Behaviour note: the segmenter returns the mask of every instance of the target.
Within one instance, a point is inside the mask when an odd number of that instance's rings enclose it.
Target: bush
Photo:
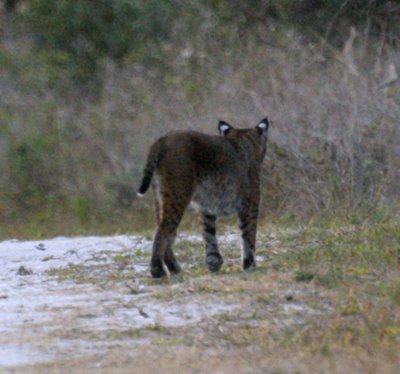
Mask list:
[[[23,13],[22,22],[27,31],[31,33],[38,46],[46,50],[50,49],[59,56],[60,52],[65,54],[65,65],[70,64],[79,79],[90,79],[94,76],[101,60],[105,58],[109,58],[120,63],[126,55],[133,51],[138,51],[147,43],[159,43],[168,36],[168,29],[167,25],[170,21],[173,9],[171,1],[159,1],[155,0],[145,1],[113,0],[104,0],[92,2],[83,2],[79,0],[32,0]]]

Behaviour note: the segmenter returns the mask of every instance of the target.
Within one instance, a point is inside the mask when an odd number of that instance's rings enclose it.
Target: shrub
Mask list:
[[[138,54],[145,43],[158,43],[168,36],[168,28],[166,27],[172,15],[173,7],[170,1],[155,1],[104,0],[92,2],[83,2],[79,0],[31,0],[23,14],[22,21],[27,31],[31,33],[38,46],[46,50],[50,49],[59,54],[61,50],[65,55],[65,63],[71,65],[79,79],[88,79],[94,76],[101,60],[106,57],[119,62],[130,52],[135,50]]]

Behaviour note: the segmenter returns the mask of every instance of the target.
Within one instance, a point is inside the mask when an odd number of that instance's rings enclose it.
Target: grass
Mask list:
[[[398,271],[400,254],[400,232],[397,224],[371,224],[353,225],[343,227],[335,227],[317,230],[313,228],[306,228],[299,234],[292,235],[297,238],[297,244],[301,246],[298,250],[289,252],[279,260],[282,266],[298,268],[297,278],[307,278],[316,277],[316,281],[325,286],[334,288],[352,285],[372,284],[391,276],[394,272]]]
[[[335,225],[324,228],[317,228],[313,225],[283,236],[283,242],[294,248],[277,257],[272,260],[278,263],[280,271],[292,274],[293,280],[299,282],[312,282],[312,286],[330,295],[330,302],[334,310],[333,314],[316,329],[307,329],[300,333],[296,332],[296,339],[310,348],[320,345],[328,352],[341,346],[361,349],[367,351],[386,346],[389,350],[395,346],[399,347],[400,335],[399,283],[398,278],[400,267],[400,233],[397,219],[384,223],[366,223],[355,225]],[[309,320],[308,325],[317,325],[317,321]]]
[[[2,219],[0,210],[0,220],[2,223],[0,229],[0,240],[15,238],[22,240],[51,238],[57,236],[110,235],[114,235],[122,233],[141,232],[146,238],[151,239],[154,233],[148,229],[153,226],[155,221],[152,211],[138,213],[131,209],[127,209],[102,215],[92,212],[89,221],[83,224],[76,215],[58,208],[50,209],[46,211],[21,211],[9,217]]]

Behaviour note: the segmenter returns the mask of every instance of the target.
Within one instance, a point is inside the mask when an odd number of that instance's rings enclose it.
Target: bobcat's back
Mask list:
[[[141,185],[138,192],[141,196],[148,188],[155,172],[159,181],[160,194],[167,198],[181,194],[186,197],[189,193],[192,204],[197,210],[217,215],[225,215],[234,213],[253,187],[258,188],[258,177],[260,166],[265,150],[265,139],[262,133],[256,129],[250,129],[240,130],[229,128],[229,133],[218,136],[208,135],[193,131],[179,131],[170,133],[156,141],[150,149],[145,168]]]

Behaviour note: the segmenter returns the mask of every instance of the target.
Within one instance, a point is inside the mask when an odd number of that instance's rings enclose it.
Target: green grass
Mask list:
[[[327,287],[337,287],[362,283],[373,283],[377,281],[381,281],[399,269],[400,247],[400,233],[399,226],[393,223],[381,224],[368,224],[361,225],[352,225],[330,229],[323,229],[316,231],[313,227],[304,229],[300,234],[296,233],[286,241],[295,241],[301,248],[291,250],[279,260],[283,263],[298,270],[297,278],[301,274],[315,275],[316,281]]]
[[[315,351],[328,353],[339,347],[357,347],[367,351],[375,347],[389,347],[400,343],[400,283],[399,279],[400,263],[400,233],[398,216],[391,219],[382,221],[365,221],[354,224],[347,222],[338,223],[333,221],[324,223],[323,227],[313,224],[291,230],[278,236],[281,246],[286,247],[284,253],[274,256],[270,264],[270,269],[291,275],[293,281],[310,283],[322,292],[329,296],[329,301],[334,310],[330,318],[322,317],[324,323],[318,326],[318,332],[307,329],[289,332],[290,340],[287,344],[291,345],[296,341]],[[316,320],[309,320],[307,325],[316,327]]]

